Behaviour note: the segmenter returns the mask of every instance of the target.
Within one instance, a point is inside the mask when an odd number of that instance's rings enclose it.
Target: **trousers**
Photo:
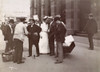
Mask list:
[[[7,52],[11,50],[12,48],[13,50],[13,40],[11,39],[9,40],[8,41],[6,44],[5,52]]]
[[[33,44],[34,44],[36,48],[36,52],[38,56],[39,54],[39,47],[38,42],[33,42],[30,38],[29,40],[29,56],[32,56],[32,48]]]
[[[55,53],[54,41],[54,38],[50,38],[49,41],[50,53],[52,55],[56,54]]]
[[[57,42],[57,49],[56,50],[58,51],[56,51],[58,55],[58,61],[61,62],[63,61],[63,43],[61,42]]]
[[[90,48],[90,49],[94,49],[93,38],[93,34],[89,33],[88,32],[88,37]]]
[[[15,50],[14,55],[14,60],[12,61],[19,63],[22,61],[22,57],[23,49],[23,42],[22,41],[18,39],[14,39],[14,46]]]

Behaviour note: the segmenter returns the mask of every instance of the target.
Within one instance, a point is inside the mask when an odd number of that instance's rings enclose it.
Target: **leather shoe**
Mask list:
[[[39,55],[36,55],[36,57],[39,57]]]
[[[19,62],[17,62],[17,64],[21,64],[25,62],[23,61]]]
[[[16,63],[18,61],[13,61],[13,63]]]
[[[94,50],[94,48],[89,47],[89,50]]]
[[[30,55],[27,57],[31,57],[31,55]]]
[[[62,61],[56,61],[55,64],[58,64],[64,62]]]
[[[55,54],[50,54],[50,56],[53,56]]]

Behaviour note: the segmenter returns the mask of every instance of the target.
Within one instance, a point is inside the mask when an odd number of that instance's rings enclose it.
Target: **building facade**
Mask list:
[[[58,14],[62,15],[61,16],[62,21],[66,24],[68,34],[74,34],[78,32],[81,32],[83,29],[86,23],[88,18],[88,14],[91,12],[93,12],[93,14],[94,14],[98,24],[98,29],[99,27],[98,31],[100,28],[100,24],[99,26],[100,22],[99,20],[100,18],[99,14],[100,15],[99,11],[100,13],[100,1],[98,0],[31,0],[30,13],[30,17],[34,17],[32,16],[36,14],[38,15],[40,20],[43,20],[41,19],[45,16],[54,16]]]

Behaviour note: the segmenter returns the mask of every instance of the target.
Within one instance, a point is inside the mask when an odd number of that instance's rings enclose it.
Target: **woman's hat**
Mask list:
[[[47,16],[45,16],[44,15],[43,20],[45,20],[49,17]]]

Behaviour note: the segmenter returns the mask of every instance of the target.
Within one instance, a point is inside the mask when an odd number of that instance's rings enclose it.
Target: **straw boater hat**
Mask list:
[[[45,16],[44,15],[43,20],[45,20],[49,17],[47,16]]]
[[[57,20],[60,20],[61,16],[60,15],[56,15],[54,18],[55,22]]]
[[[52,19],[53,19],[53,16],[50,16],[47,18]]]
[[[61,16],[59,15],[57,15],[54,17],[61,18]]]

